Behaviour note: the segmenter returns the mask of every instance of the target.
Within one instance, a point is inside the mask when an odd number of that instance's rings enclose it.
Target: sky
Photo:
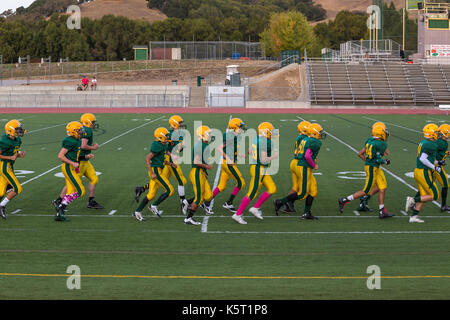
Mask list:
[[[32,2],[33,4],[34,0],[0,0],[0,13],[4,12],[5,10],[12,9],[15,11],[15,9],[21,6],[25,7],[26,9]]]

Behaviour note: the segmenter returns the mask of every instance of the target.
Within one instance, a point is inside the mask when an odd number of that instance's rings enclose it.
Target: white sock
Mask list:
[[[379,210],[383,209],[384,208],[384,204],[380,204],[379,206]]]
[[[349,195],[351,196],[347,196],[346,199],[350,201],[354,200],[354,199],[353,195]]]
[[[180,197],[186,196],[185,195],[185,190],[184,186],[178,186],[178,193]]]
[[[7,205],[7,204],[10,200],[6,197],[1,201],[0,206],[4,206],[3,207]]]

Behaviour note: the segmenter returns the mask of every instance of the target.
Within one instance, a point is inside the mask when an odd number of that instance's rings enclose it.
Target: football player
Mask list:
[[[450,137],[450,125],[446,124],[442,124],[439,128],[440,136],[436,141],[437,147],[437,154],[436,159],[441,165],[441,172],[434,171],[433,175],[436,180],[440,183],[442,187],[441,192],[442,201],[441,208],[441,212],[450,211],[450,207],[446,203],[449,183],[448,185],[448,179],[446,171],[444,170],[445,160],[448,154],[448,143],[447,141]]]
[[[304,212],[301,217],[303,219],[310,219],[315,220],[319,219],[311,214],[311,210],[314,198],[317,196],[317,183],[312,171],[318,169],[317,160],[317,156],[321,148],[322,140],[327,136],[321,125],[317,123],[313,123],[308,126],[307,133],[308,136],[302,140],[298,148],[298,161],[295,169],[295,173],[297,180],[297,192],[291,193],[284,198],[274,200],[275,213],[278,215],[278,210],[285,204],[290,201],[293,202],[297,200],[305,200],[305,207]]]
[[[245,132],[246,126],[244,122],[239,118],[234,118],[229,121],[227,130],[223,135],[223,144],[219,146],[217,150],[222,156],[221,173],[219,183],[213,191],[213,199],[221,192],[224,191],[230,178],[233,178],[236,184],[228,200],[223,204],[223,208],[227,209],[234,214],[236,210],[233,204],[233,201],[238,193],[245,187],[245,182],[236,164],[238,152],[238,141],[241,134]]]
[[[83,133],[81,139],[81,152],[79,158],[79,174],[81,178],[85,176],[89,181],[88,189],[89,193],[89,198],[87,208],[96,209],[103,209],[104,207],[95,201],[95,196],[96,186],[99,180],[96,172],[92,164],[89,160],[93,158],[94,156],[88,159],[85,155],[91,154],[93,150],[97,150],[100,146],[96,143],[94,143],[93,135],[93,131],[99,127],[95,116],[91,113],[85,113],[80,117],[80,122],[83,126]],[[52,202],[57,209],[66,193],[66,187],[64,187],[59,197]]]
[[[367,139],[363,147],[358,154],[358,156],[361,160],[365,161],[365,165],[364,169],[366,174],[366,178],[364,188],[349,196],[337,199],[340,213],[343,213],[344,206],[351,201],[368,195],[372,195],[379,192],[379,218],[381,219],[393,217],[394,215],[388,212],[385,208],[384,202],[387,186],[387,182],[384,174],[380,166],[381,164],[386,165],[390,165],[390,160],[381,158],[386,155],[387,145],[386,141],[389,136],[389,133],[386,127],[382,125],[374,125],[372,128],[372,137]]]
[[[67,206],[78,198],[84,196],[85,192],[79,173],[81,146],[81,139],[84,133],[83,125],[79,122],[73,121],[66,125],[66,132],[68,136],[62,141],[62,147],[58,154],[58,159],[63,163],[61,168],[65,178],[66,189],[66,193],[59,204],[56,208],[57,213],[54,218],[55,221],[70,221],[65,215],[65,211]],[[88,159],[93,158],[93,154],[89,154],[84,157]]]
[[[362,212],[369,212],[373,210],[368,206],[368,201],[370,200],[371,196],[375,195],[379,191],[377,186],[375,186],[370,192],[369,194],[365,195],[360,198],[360,203],[356,210]],[[372,125],[372,129],[378,126],[382,126],[386,131],[387,129],[386,125],[382,122],[376,122]],[[386,148],[384,155],[385,157],[389,156],[389,152]],[[387,131],[388,136],[389,136],[389,132]]]
[[[292,189],[289,194],[298,194],[298,180],[296,170],[297,165],[299,158],[299,147],[303,139],[307,137],[307,132],[310,122],[306,121],[301,121],[297,126],[298,135],[295,142],[294,156],[290,164],[290,168],[292,179]],[[287,213],[294,213],[296,212],[293,201],[289,201],[279,209],[281,211]]]
[[[212,140],[210,127],[206,126],[201,126],[196,129],[196,137],[198,141],[194,146],[192,154],[192,168],[189,175],[189,178],[193,186],[194,192],[194,198],[189,200],[190,204],[187,216],[184,220],[185,224],[198,225],[202,224],[194,220],[193,217],[196,211],[204,202],[208,202],[212,200],[213,196],[208,180],[208,175],[207,170],[213,170],[213,165],[208,163],[208,158],[205,159],[205,150]]]
[[[183,136],[179,133],[180,129],[185,128],[184,121],[181,116],[177,115],[173,115],[169,120],[169,133],[168,152],[172,155],[171,157],[166,153],[165,160],[166,164],[163,170],[162,175],[169,179],[172,175],[176,178],[178,185],[178,192],[180,199],[183,214],[186,214],[186,210],[188,203],[185,197],[185,186],[187,182],[179,165],[175,167],[171,164],[176,164],[176,154],[182,152],[184,146],[183,141]],[[149,189],[149,183],[148,185],[135,187],[135,199],[137,203],[141,194],[145,192],[145,190]],[[175,140],[175,135],[177,136]]]
[[[173,187],[170,183],[168,178],[162,174],[165,165],[171,165],[176,169],[177,165],[166,160],[166,154],[171,155],[168,149],[168,144],[170,140],[169,135],[169,131],[163,127],[159,127],[154,132],[154,137],[155,141],[153,141],[150,148],[150,152],[147,156],[145,160],[150,179],[149,190],[146,196],[139,205],[133,214],[133,216],[139,221],[144,221],[145,219],[142,215],[142,211],[147,204],[155,198],[159,186],[165,190],[154,203],[149,206],[149,210],[159,218],[163,212],[158,209],[158,205],[162,203],[166,199],[173,194]]]
[[[271,176],[266,174],[266,170],[272,160],[278,157],[278,152],[272,150],[272,142],[271,140],[274,136],[274,126],[269,122],[264,122],[259,124],[258,129],[258,135],[253,141],[249,151],[255,163],[250,165],[250,171],[251,177],[249,191],[247,195],[243,198],[237,212],[232,217],[235,221],[241,224],[248,224],[242,217],[244,211],[253,199],[255,199],[262,184],[267,190],[261,194],[254,206],[248,210],[258,219],[263,220],[262,213],[260,209],[261,205],[273,194],[276,192],[276,186]]]
[[[420,143],[417,150],[416,167],[414,171],[414,178],[418,186],[418,191],[414,197],[407,197],[405,207],[407,213],[409,209],[413,210],[409,220],[410,223],[422,223],[425,221],[421,219],[420,220],[419,215],[424,203],[439,200],[439,195],[437,187],[433,177],[434,172],[440,173],[442,171],[441,164],[443,163],[436,160],[438,148],[436,142],[439,136],[439,127],[435,124],[431,123],[426,125],[423,129],[423,134],[424,138]]]
[[[22,143],[21,139],[26,132],[19,121],[14,119],[7,122],[5,126],[5,134],[0,139],[0,198],[4,198],[0,203],[0,214],[1,218],[6,219],[6,206],[8,202],[22,192],[22,188],[14,173],[14,164],[17,158],[21,158],[25,157],[26,151],[20,151],[20,147]],[[8,194],[4,197],[5,193],[10,190]]]

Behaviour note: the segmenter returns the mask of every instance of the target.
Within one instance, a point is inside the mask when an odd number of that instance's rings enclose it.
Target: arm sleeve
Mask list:
[[[315,164],[312,158],[313,151],[312,153],[311,149],[307,149],[307,150],[305,154],[305,159],[309,165],[313,168],[315,167]]]
[[[435,168],[434,164],[431,163],[428,159],[428,155],[426,153],[422,153],[419,159],[423,164],[433,170],[435,170]]]

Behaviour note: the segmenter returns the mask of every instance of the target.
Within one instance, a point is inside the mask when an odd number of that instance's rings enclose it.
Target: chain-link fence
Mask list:
[[[253,60],[266,59],[265,54],[264,45],[258,42],[242,42],[220,41],[152,41],[149,43],[150,55],[150,59],[173,59],[172,52],[178,52],[177,59],[198,60],[214,60],[233,59],[237,60],[242,59],[249,59]],[[179,49],[174,51],[171,49]]]

